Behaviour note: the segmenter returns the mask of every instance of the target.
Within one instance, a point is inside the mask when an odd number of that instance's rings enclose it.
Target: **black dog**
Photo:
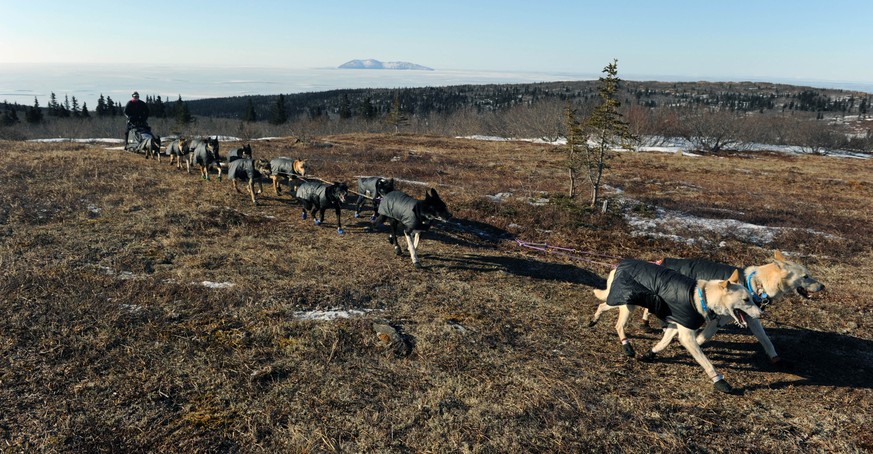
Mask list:
[[[250,158],[233,160],[228,167],[228,175],[233,183],[234,191],[241,192],[237,185],[237,180],[242,180],[246,181],[250,197],[254,205],[258,205],[255,195],[263,192],[262,178],[271,176],[271,170],[269,161],[262,159],[254,160]],[[254,186],[256,180],[259,186],[259,190],[255,193]]]
[[[341,224],[341,205],[345,203],[348,190],[348,186],[344,183],[335,182],[332,184],[321,183],[312,181],[306,181],[297,188],[296,195],[297,200],[303,205],[302,219],[306,219],[309,210],[315,221],[315,225],[321,225],[324,220],[324,214],[326,209],[332,207],[335,209],[339,234],[344,234]],[[316,219],[316,211],[320,213]]]
[[[441,199],[435,189],[431,189],[427,192],[424,200],[418,200],[400,191],[395,190],[386,194],[379,205],[378,210],[379,217],[373,222],[378,225],[390,220],[391,230],[389,237],[389,242],[394,245],[395,253],[401,256],[401,249],[397,241],[400,224],[405,237],[413,264],[417,268],[421,267],[416,250],[418,245],[420,232],[429,230],[435,220],[446,221],[451,218],[451,214],[448,210],[446,205]]]
[[[394,178],[377,177],[358,177],[358,192],[359,196],[356,205],[355,218],[359,218],[364,202],[368,199],[372,201],[374,214],[371,220],[374,220],[378,211],[378,207],[381,200],[384,195],[395,190]]]
[[[189,146],[192,151],[188,156],[188,171],[190,174],[190,168],[193,164],[197,164],[200,170],[201,177],[208,181],[209,179],[209,167],[216,167],[218,175],[218,180],[221,181],[221,168],[219,163],[220,159],[219,154],[219,143],[217,138],[194,138]]]
[[[234,149],[229,152],[227,156],[227,163],[229,164],[234,161],[238,159],[243,159],[247,158],[251,159],[253,157],[251,148],[249,144],[247,144],[239,148]]]

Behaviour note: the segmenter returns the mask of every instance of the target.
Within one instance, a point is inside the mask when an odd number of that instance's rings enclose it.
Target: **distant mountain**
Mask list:
[[[339,69],[379,69],[402,70],[424,70],[431,71],[434,69],[417,64],[406,62],[383,62],[373,59],[359,60],[355,59],[338,66]]]

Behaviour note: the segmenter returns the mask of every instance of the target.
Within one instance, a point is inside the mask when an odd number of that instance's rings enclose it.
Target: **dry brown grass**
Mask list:
[[[731,236],[693,245],[632,236],[614,204],[608,216],[594,215],[559,196],[566,186],[555,151],[548,146],[419,136],[350,135],[320,138],[331,147],[277,141],[253,142],[256,157],[307,157],[314,176],[353,183],[353,176],[381,174],[436,186],[459,222],[426,235],[421,246],[424,270],[414,271],[407,256],[395,258],[383,232],[369,233],[344,210],[347,235],[338,236],[329,215],[324,228],[299,220],[299,206],[268,189],[256,208],[227,182],[209,182],[132,154],[94,146],[0,142],[0,292],[3,296],[0,338],[0,451],[322,452],[326,451],[563,452],[595,451],[848,452],[872,450],[873,376],[871,301],[873,183],[870,161],[759,153],[698,157],[626,152],[613,161],[607,183],[643,204],[634,209],[644,215],[656,205],[697,215],[824,232],[787,231],[764,248]],[[773,307],[765,324],[781,354],[796,365],[790,372],[772,369],[752,336],[735,328],[722,331],[704,351],[731,383],[746,390],[743,396],[716,395],[702,371],[680,347],[672,346],[658,363],[647,364],[623,358],[609,318],[592,330],[586,327],[595,305],[591,290],[609,270],[601,265],[517,249],[509,235],[612,255],[651,259],[669,255],[702,255],[737,264],[761,264],[776,247],[803,261],[829,288],[810,301],[786,300]],[[413,347],[410,356],[399,356],[375,335],[373,321],[389,321]],[[369,309],[364,316],[326,322],[295,319],[295,312],[318,308]],[[639,349],[655,343],[655,336],[632,332]],[[500,204],[482,197],[502,192],[515,194]],[[526,201],[544,195],[554,203],[536,208]],[[421,198],[425,187],[404,183],[400,187]],[[234,283],[233,288],[209,289],[202,281]]]

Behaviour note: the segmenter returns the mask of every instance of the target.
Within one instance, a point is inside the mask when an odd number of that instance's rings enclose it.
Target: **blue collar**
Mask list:
[[[697,287],[697,293],[700,300],[701,306],[705,317],[712,319],[716,318],[716,314],[714,312],[710,312],[706,303],[706,299],[701,287]]]
[[[751,294],[754,302],[759,305],[765,301],[769,298],[768,293],[764,292],[759,295],[755,289],[752,284],[752,279],[755,274],[757,274],[757,271],[754,271],[747,276],[747,283],[746,281],[747,288]]]

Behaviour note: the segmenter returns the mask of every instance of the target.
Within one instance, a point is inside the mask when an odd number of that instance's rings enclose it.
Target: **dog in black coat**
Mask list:
[[[238,159],[243,159],[247,158],[251,159],[253,156],[251,147],[249,143],[243,146],[232,150],[228,153],[227,157],[227,161],[228,165],[232,162]]]
[[[401,255],[402,251],[397,239],[401,230],[405,236],[412,261],[416,269],[421,267],[416,250],[418,246],[420,233],[429,230],[434,221],[446,221],[451,219],[451,214],[435,189],[429,189],[426,193],[424,200],[418,200],[400,191],[395,190],[384,195],[378,209],[378,216],[374,222],[377,226],[390,220],[391,231],[389,235],[389,242],[394,245],[395,255]]]
[[[336,215],[338,228],[337,232],[342,235],[344,231],[341,224],[341,205],[345,203],[348,191],[348,186],[344,183],[335,182],[331,184],[322,183],[313,181],[306,181],[297,188],[296,195],[297,200],[303,205],[302,219],[307,219],[307,211],[310,211],[316,225],[321,225],[324,220],[324,214],[327,208],[334,208]],[[316,212],[320,215],[316,219]]]
[[[358,192],[359,196],[356,205],[355,218],[359,218],[363,206],[366,200],[370,200],[373,206],[374,215],[371,220],[375,219],[378,212],[378,206],[381,200],[384,195],[395,190],[394,178],[387,178],[376,176],[371,177],[358,177]]]

